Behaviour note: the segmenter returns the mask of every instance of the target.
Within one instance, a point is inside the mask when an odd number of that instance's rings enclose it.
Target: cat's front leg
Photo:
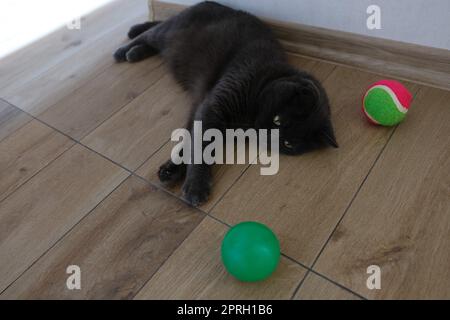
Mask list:
[[[183,195],[184,199],[194,206],[197,206],[207,201],[211,193],[212,181],[211,166],[206,164],[192,164],[187,166],[187,170],[186,177],[183,187]]]
[[[211,193],[212,185],[212,172],[211,174],[212,165],[204,162],[195,165],[194,158],[194,153],[199,151],[192,147],[191,152],[191,162],[187,165],[185,182],[182,189],[184,199],[194,206],[197,206],[207,201]],[[216,129],[224,133],[226,127],[225,120],[227,117],[227,109],[223,107],[212,93],[199,107],[192,119],[197,122],[201,122],[201,132],[202,136],[209,129]],[[199,141],[195,135],[196,131],[195,126],[191,125],[190,127],[192,142],[192,146],[195,146],[195,141]],[[195,157],[203,159],[203,151],[209,143],[204,141],[203,142],[201,150],[202,154]]]
[[[138,62],[152,56],[157,55],[160,51],[157,46],[158,42],[152,28],[160,24],[160,22],[150,22],[134,26],[129,32],[129,36],[132,40],[130,43],[121,47],[114,53],[114,57],[117,62],[123,62],[127,61],[131,63]]]
[[[145,43],[145,39],[142,35],[128,44],[120,48],[114,53],[114,57],[117,62],[123,62],[127,61],[131,63],[138,62],[143,60],[154,55],[158,54],[159,51]]]

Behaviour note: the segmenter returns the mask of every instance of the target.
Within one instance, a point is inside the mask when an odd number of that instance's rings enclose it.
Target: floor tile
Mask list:
[[[0,142],[0,201],[9,195],[21,185],[72,146],[74,142],[63,135],[55,131],[35,120],[33,120]]]
[[[167,194],[152,187],[138,178],[131,176],[53,248],[46,254],[0,297],[4,299],[131,299],[137,292],[156,271],[165,260],[203,219],[204,215]],[[77,265],[81,271],[81,290],[69,290],[65,284],[70,275],[66,273],[67,266]]]
[[[127,172],[81,146],[76,145],[40,172],[0,204],[0,275],[0,291],[2,291],[19,276],[36,260],[89,212],[122,181],[128,176]]]
[[[6,137],[32,120],[32,118],[25,113],[14,107],[8,103],[0,99],[0,141],[6,138]]]

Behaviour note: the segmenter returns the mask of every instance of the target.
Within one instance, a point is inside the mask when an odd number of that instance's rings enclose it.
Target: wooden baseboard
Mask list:
[[[356,34],[326,29],[291,23],[286,23],[278,21],[263,19],[271,26],[288,52],[325,60],[354,67],[376,73],[412,81],[441,88],[450,89],[450,51],[378,38],[364,36]],[[151,0],[151,17],[156,20],[163,20],[178,13],[187,7],[182,5],[169,3],[158,0]]]

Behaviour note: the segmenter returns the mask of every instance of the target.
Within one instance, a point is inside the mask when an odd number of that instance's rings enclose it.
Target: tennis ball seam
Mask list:
[[[387,94],[389,94],[398,111],[404,114],[406,114],[408,110],[409,109],[402,105],[402,104],[399,100],[395,92],[389,87],[385,85],[378,85],[374,86],[368,90],[364,98],[364,101],[367,97],[373,90],[378,89],[384,90]]]
[[[363,111],[367,118],[375,124],[379,124],[378,125],[381,123],[379,122],[372,117],[366,110],[367,109],[363,108]]]
[[[374,123],[379,124],[390,126],[395,125],[402,121],[406,115],[407,109],[402,106],[402,108],[399,108],[399,103],[398,99],[394,99],[392,95],[392,91],[382,86],[375,86],[369,90],[364,98],[364,113],[368,116],[369,120],[375,120]]]

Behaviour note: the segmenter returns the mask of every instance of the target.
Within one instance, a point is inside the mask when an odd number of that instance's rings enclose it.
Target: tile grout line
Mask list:
[[[24,123],[10,132],[3,138],[0,140],[0,144],[1,143],[21,129],[31,122],[33,119],[34,118],[30,118],[28,114],[27,114],[21,110],[12,105],[4,99],[5,98],[0,97],[0,100],[8,105],[8,107],[12,108],[17,111],[19,111],[19,116],[22,114],[28,117],[29,119]]]
[[[368,299],[364,297],[343,285],[332,279],[313,269],[291,257],[285,254],[281,253],[281,255],[296,264],[302,267],[307,270],[306,274],[305,275],[297,286],[291,298],[291,300],[293,299],[298,292],[302,284],[303,284],[307,277],[311,272],[333,284],[354,295],[364,300]]]
[[[166,141],[159,147],[155,151],[151,153],[151,155],[146,158],[133,172],[135,173],[141,169],[147,162],[167,145],[171,140],[169,139]]]
[[[309,268],[308,268],[304,276],[298,284],[292,294],[289,300],[294,300],[295,296],[297,295],[300,290],[300,289],[308,277],[311,271]]]
[[[306,280],[310,273],[312,273],[337,286],[342,289],[363,300],[368,300],[367,298],[354,291],[347,287],[334,280],[319,272],[309,267],[289,256],[282,253],[282,257],[283,256],[293,262],[307,270],[307,271],[304,276],[300,282],[296,287],[290,299],[291,300],[295,299],[294,298],[298,293],[301,287]]]
[[[58,239],[47,249],[28,266],[18,277],[7,286],[4,290],[0,292],[0,296],[3,294],[12,286],[27,272],[37,263],[50,251],[54,248],[80,224],[84,220],[95,210],[113,193],[121,186],[123,185],[130,175],[128,175],[114,188],[103,198],[90,210],[82,217]]]
[[[368,300],[367,298],[352,290],[334,280],[321,273],[318,272],[312,269],[309,271],[316,275],[337,286],[342,289],[358,297],[362,300]]]

